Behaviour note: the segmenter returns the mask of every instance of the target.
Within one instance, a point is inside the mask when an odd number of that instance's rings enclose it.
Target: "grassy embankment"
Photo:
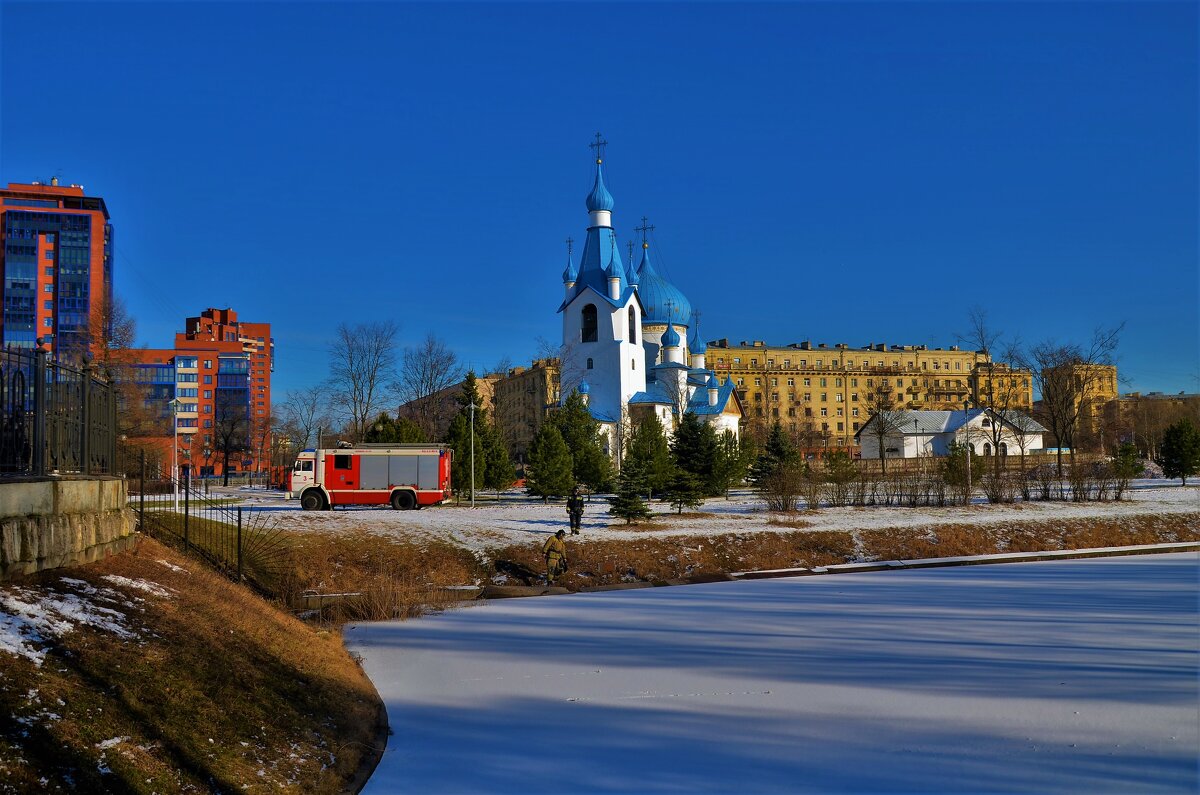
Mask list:
[[[1200,514],[1103,519],[1095,518],[1052,521],[1017,521],[1000,525],[941,524],[923,528],[902,527],[854,531],[812,531],[801,514],[776,516],[768,521],[778,531],[699,536],[654,537],[654,533],[703,514],[662,514],[656,514],[650,522],[630,529],[646,531],[646,537],[633,540],[597,540],[584,535],[567,537],[571,569],[559,583],[571,588],[635,581],[657,582],[740,571],[819,566],[859,561],[930,558],[1005,552],[1030,552],[1200,540]],[[510,584],[539,584],[544,568],[538,543],[494,550],[484,560],[450,544],[405,542],[360,531],[336,534],[289,534],[288,593],[294,595],[307,588],[327,592],[362,592],[365,596],[326,610],[330,620],[416,615],[427,606],[439,607],[449,601],[443,587],[488,582],[497,574]]]
[[[46,572],[0,587],[0,595],[28,601],[43,597],[90,602],[92,611],[114,610],[122,614],[126,636],[81,624],[42,644],[45,656],[41,662],[0,652],[0,791],[159,792],[339,792],[351,778],[374,740],[378,701],[371,686],[334,632],[315,630],[192,560],[148,538],[134,550],[88,566]],[[128,585],[128,581],[151,583],[166,591],[157,595]],[[64,576],[86,583],[63,583]]]

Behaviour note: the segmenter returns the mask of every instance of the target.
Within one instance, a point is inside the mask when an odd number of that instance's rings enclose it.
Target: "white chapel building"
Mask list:
[[[636,268],[623,262],[612,224],[613,198],[605,186],[602,171],[604,142],[597,135],[595,183],[585,202],[590,221],[580,259],[575,263],[569,250],[567,266],[562,275],[566,295],[558,311],[563,315],[562,386],[563,401],[575,390],[586,398],[591,415],[600,422],[610,450],[615,449],[616,433],[643,413],[656,413],[669,436],[685,413],[690,411],[712,425],[719,436],[727,430],[737,434],[743,410],[730,378],[721,384],[705,363],[706,347],[695,326],[693,310],[685,295],[653,269],[648,243],[643,238],[641,260]]]

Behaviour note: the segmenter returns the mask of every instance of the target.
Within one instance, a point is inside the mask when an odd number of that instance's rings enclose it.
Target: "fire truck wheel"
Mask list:
[[[321,494],[315,490],[311,490],[302,494],[301,501],[301,505],[302,509],[307,511],[320,510],[323,506],[324,501]]]
[[[416,507],[416,502],[412,493],[407,491],[397,491],[392,495],[391,502],[392,507],[397,510],[410,510]]]

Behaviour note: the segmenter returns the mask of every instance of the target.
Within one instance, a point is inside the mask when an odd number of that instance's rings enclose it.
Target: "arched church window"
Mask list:
[[[598,325],[596,305],[588,304],[583,308],[582,312],[581,341],[585,343],[597,341]]]
[[[634,307],[630,306],[628,310],[629,341],[633,344],[638,344],[637,333],[636,315]]]
[[[636,370],[636,359],[631,359],[631,370]]]
[[[586,369],[590,370],[594,368],[593,359],[589,357],[586,361]]]
[[[992,447],[990,441],[989,443],[985,443],[983,448],[985,456],[990,456],[992,453]]]
[[[1000,456],[1007,456],[1008,452],[1008,447],[1006,442],[1001,442],[998,447],[998,451]]]

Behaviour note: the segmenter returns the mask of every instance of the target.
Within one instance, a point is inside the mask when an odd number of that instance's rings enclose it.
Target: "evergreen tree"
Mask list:
[[[492,425],[479,395],[475,373],[471,371],[466,375],[456,399],[460,410],[450,422],[445,441],[453,450],[452,483],[457,494],[469,493],[471,489],[471,405],[477,406],[474,412],[474,490],[478,492],[484,488],[502,489],[513,482],[511,477],[499,487],[496,483],[505,480],[501,458],[508,459],[507,447]],[[491,468],[492,480],[488,479],[489,461]]]
[[[742,441],[731,431],[726,430],[718,440],[713,471],[713,484],[719,493],[723,493],[728,498],[730,489],[744,480],[751,460],[750,453],[752,448],[748,441]]]
[[[641,463],[646,474],[647,486],[647,495],[660,494],[666,489],[673,469],[670,447],[661,423],[655,414],[649,414],[635,426],[624,461],[626,463],[632,459]]]
[[[557,427],[552,423],[543,423],[528,450],[526,470],[526,481],[529,494],[545,498],[565,496],[573,488],[572,465],[570,452]]]
[[[642,498],[648,487],[645,469],[640,461],[627,459],[618,477],[616,492],[610,499],[610,514],[625,519],[628,525],[651,516],[651,511]]]
[[[1189,418],[1185,418],[1168,427],[1164,433],[1157,461],[1163,469],[1164,475],[1169,478],[1180,477],[1182,485],[1186,485],[1186,477],[1200,473],[1200,432]]]
[[[424,434],[416,423],[406,418],[393,419],[387,412],[383,412],[366,430],[362,440],[368,443],[421,443],[426,441]]]
[[[703,487],[698,478],[690,472],[681,468],[676,470],[670,481],[666,491],[666,496],[672,506],[681,514],[685,507],[691,508],[698,507],[702,504],[705,495]]]
[[[511,486],[515,479],[515,469],[506,442],[494,425],[489,425],[487,431],[487,438],[485,442],[485,454],[486,462],[483,483],[486,488],[493,489],[498,493]]]
[[[686,471],[695,476],[705,494],[716,495],[722,492],[714,480],[714,467],[716,458],[717,444],[715,432],[711,425],[703,421],[693,412],[686,412],[676,430],[671,446],[672,456],[676,467]]]
[[[591,415],[582,397],[578,392],[573,392],[564,404],[552,417],[552,422],[558,429],[571,454],[574,481],[586,484],[592,492],[601,491],[610,483],[612,476],[612,462],[604,451],[599,438],[599,424]]]
[[[471,476],[471,436],[469,419],[463,412],[453,418],[448,429],[445,444],[453,450],[452,469],[452,484],[457,496],[469,493],[472,487]],[[483,486],[486,457],[486,451],[477,413],[474,440],[474,489],[477,493]]]
[[[773,476],[778,474],[784,467],[796,464],[800,455],[784,431],[781,423],[777,419],[771,427],[763,450],[757,457],[750,471],[750,480],[760,489],[764,487],[765,482]]]
[[[1116,479],[1116,490],[1115,499],[1121,500],[1130,480],[1141,476],[1144,471],[1144,467],[1135,444],[1126,443],[1119,446],[1112,463],[1112,469]]]

